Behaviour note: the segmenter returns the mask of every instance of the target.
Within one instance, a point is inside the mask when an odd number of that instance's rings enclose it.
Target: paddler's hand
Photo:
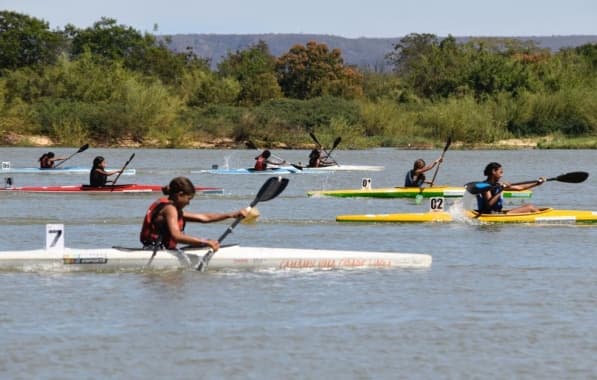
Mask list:
[[[211,250],[215,252],[219,250],[220,246],[220,243],[216,240],[212,240],[208,239],[204,241],[205,244],[211,248]]]
[[[232,214],[232,218],[241,218],[241,219],[246,217],[250,211],[250,207],[246,207],[248,208],[244,208],[237,211]]]

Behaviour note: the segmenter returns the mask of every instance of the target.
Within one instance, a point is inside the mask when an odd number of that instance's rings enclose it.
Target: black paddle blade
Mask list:
[[[270,177],[262,186],[257,195],[254,201],[254,203],[267,201],[272,199],[276,197],[281,193],[282,193],[289,183],[289,179],[280,177]],[[250,206],[253,207],[254,205]]]
[[[88,149],[89,148],[89,144],[84,144],[86,145],[81,146],[77,152],[78,153],[80,153]]]
[[[321,147],[322,146],[321,144],[316,137],[313,132],[310,132],[309,134],[312,139],[315,143]]]
[[[334,142],[332,148],[332,150],[336,148],[340,143],[342,139],[340,138],[342,137],[337,137]]]
[[[589,174],[588,172],[578,171],[580,172],[572,172],[560,175],[554,178],[550,178],[546,180],[548,181],[555,180],[560,182],[571,183],[580,183],[584,181],[588,178]]]
[[[452,140],[451,136],[449,136],[447,140],[446,144],[443,151],[445,153],[449,148],[451,144]]]

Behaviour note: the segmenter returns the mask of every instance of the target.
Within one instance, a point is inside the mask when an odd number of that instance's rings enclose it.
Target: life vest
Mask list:
[[[141,243],[145,246],[151,246],[158,243],[168,249],[176,249],[177,242],[172,237],[166,225],[156,225],[154,221],[157,215],[161,210],[161,209],[172,202],[166,197],[162,197],[151,204],[146,213],[143,222],[140,238]],[[185,224],[182,212],[178,209],[178,226],[181,231],[184,231]]]
[[[419,187],[423,186],[425,179],[425,178],[424,174],[419,174],[419,175],[416,180],[416,182],[413,178],[413,174],[414,170],[409,170],[406,175],[404,187]]]
[[[92,169],[90,173],[89,185],[92,187],[102,187],[106,185],[108,176],[104,174],[99,172],[95,169]]]
[[[50,156],[49,158],[47,153],[45,154],[43,154],[39,161],[40,163],[40,168],[46,169],[49,168],[53,168],[54,166],[54,162],[50,160]]]
[[[494,205],[490,207],[487,203],[485,198],[483,196],[484,192],[477,195],[477,211],[481,213],[501,212],[503,207],[503,199],[501,195]],[[490,188],[490,190],[492,197],[502,192],[502,190],[500,187]]]
[[[258,171],[262,171],[267,169],[267,160],[263,156],[259,156],[256,160],[254,167],[254,170]]]

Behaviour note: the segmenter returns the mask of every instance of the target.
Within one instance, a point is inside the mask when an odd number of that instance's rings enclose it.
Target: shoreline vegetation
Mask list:
[[[385,57],[386,67],[359,67],[345,64],[341,51],[316,41],[296,45],[280,56],[273,56],[264,41],[227,54],[213,70],[209,59],[197,56],[191,49],[181,53],[170,50],[165,41],[104,17],[84,30],[68,24],[61,30],[51,30],[45,21],[19,13],[0,10],[0,146],[52,146],[73,147],[88,144],[99,147],[195,148],[311,149],[316,147],[309,134],[315,134],[324,146],[341,137],[340,149],[394,148],[403,149],[440,149],[450,137],[455,149],[597,149],[597,43],[553,51],[539,47],[532,41],[504,38],[472,38],[460,43],[454,38],[414,33],[399,39]]]
[[[534,149],[597,149],[597,138],[565,139],[557,139],[552,136],[544,136],[537,138],[529,138],[519,139],[515,138],[500,140],[493,143],[478,143],[468,144],[457,141],[451,142],[451,149],[456,150],[511,150]],[[0,138],[0,147],[74,147],[60,144],[47,136],[35,135],[19,135],[12,133]],[[179,148],[194,149],[254,149],[247,146],[250,141],[238,142],[231,138],[220,138],[212,140],[198,140],[189,142]],[[158,141],[145,145],[139,143],[132,140],[123,140],[119,144],[101,145],[96,145],[97,147],[118,148],[173,148],[169,144],[161,145]],[[292,146],[281,141],[264,144],[266,148],[283,150],[294,149],[310,150],[317,147],[314,143],[302,143]],[[407,150],[435,150],[441,148],[446,142],[439,141],[434,143],[424,143],[400,145],[391,148]],[[351,149],[366,149],[361,147],[355,147]],[[341,145],[335,149],[342,150]]]

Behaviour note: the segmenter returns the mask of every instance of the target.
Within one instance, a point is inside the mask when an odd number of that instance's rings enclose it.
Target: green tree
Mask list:
[[[0,70],[7,69],[15,69],[26,66],[50,64],[54,62],[59,54],[64,45],[65,40],[60,33],[50,31],[48,23],[44,21],[19,13],[8,11],[0,11]]]
[[[279,83],[284,93],[288,97],[299,99],[308,99],[326,95],[350,98],[362,96],[362,74],[355,68],[345,66],[339,49],[329,50],[326,44],[319,44],[313,40],[304,45],[295,45],[285,54],[279,58],[276,67]]]
[[[282,92],[278,84],[275,71],[276,62],[276,58],[270,54],[267,44],[263,41],[259,41],[256,45],[252,46],[245,50],[229,54],[223,61],[218,64],[218,71],[221,76],[234,78],[240,83],[241,87],[238,100],[239,104],[249,106],[258,105],[265,101],[275,99],[282,97]]]

